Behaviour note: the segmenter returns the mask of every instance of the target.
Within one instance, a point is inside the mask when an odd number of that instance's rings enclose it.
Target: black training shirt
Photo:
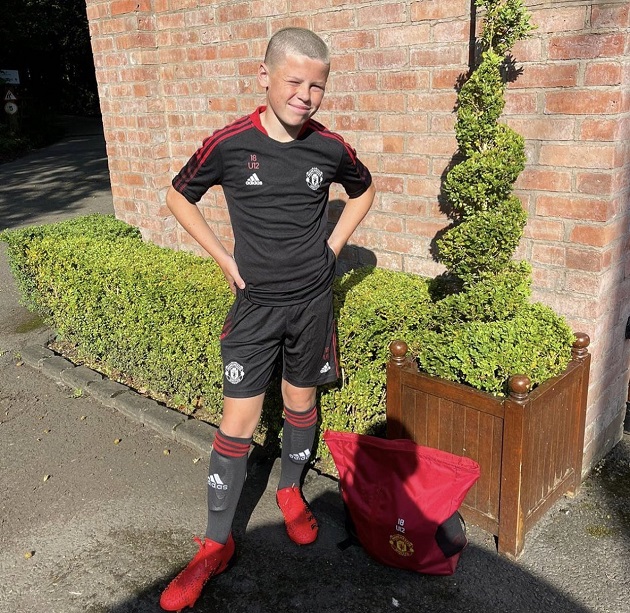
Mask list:
[[[342,138],[311,119],[306,123],[297,139],[283,143],[270,138],[261,124],[260,114],[265,108],[261,107],[253,113],[213,133],[196,152],[173,180],[173,187],[195,205],[212,185],[221,185],[225,194],[235,240],[234,257],[247,287],[245,293],[253,303],[268,305],[296,304],[315,297],[330,287],[335,274],[335,257],[326,240],[328,193],[332,182],[340,183],[350,198],[358,197],[368,189],[372,181],[369,171],[356,156],[355,152]]]

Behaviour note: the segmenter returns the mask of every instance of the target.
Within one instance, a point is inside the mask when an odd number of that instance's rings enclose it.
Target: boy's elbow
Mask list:
[[[181,202],[186,199],[171,186],[170,186],[167,192],[166,197],[166,204],[171,213],[175,214],[177,210],[181,207]]]

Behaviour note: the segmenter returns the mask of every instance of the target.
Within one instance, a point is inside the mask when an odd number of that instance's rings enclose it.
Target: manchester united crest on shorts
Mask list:
[[[316,167],[312,167],[306,174],[306,182],[310,189],[316,191],[321,185],[323,181],[323,174],[321,170]]]
[[[225,368],[225,376],[229,383],[235,385],[239,383],[243,380],[244,376],[244,369],[238,362],[232,361]]]

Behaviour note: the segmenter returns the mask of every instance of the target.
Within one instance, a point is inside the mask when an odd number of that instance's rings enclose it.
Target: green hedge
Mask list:
[[[144,243],[137,230],[109,216],[93,215],[65,222],[1,233],[0,238],[8,243],[9,261],[26,305],[41,316],[58,333],[58,339],[76,346],[77,357],[111,376],[124,375],[124,379],[171,405],[217,425],[221,417],[222,377],[219,337],[224,318],[233,299],[221,272],[212,260]],[[335,284],[335,306],[338,320],[342,383],[321,388],[322,428],[333,427],[366,432],[384,418],[385,367],[388,343],[414,329],[407,322],[415,318],[415,326],[427,316],[429,299],[426,280],[414,276],[375,269],[367,269],[351,272]],[[279,385],[269,390],[257,441],[276,445],[280,424]],[[324,444],[319,449],[327,457]]]
[[[215,424],[219,423],[222,402],[222,375],[219,334],[232,298],[220,270],[212,260],[143,243],[139,231],[110,216],[93,215],[55,224],[0,233],[0,239],[8,243],[9,261],[26,305],[57,331],[59,340],[75,345],[78,358],[112,376],[120,375],[172,406]],[[334,296],[342,374],[340,382],[320,389],[321,431],[330,428],[364,433],[381,431],[385,419],[385,371],[390,341],[399,338],[406,340],[425,371],[503,394],[509,374],[528,374],[536,384],[562,371],[570,356],[571,335],[563,321],[543,305],[533,305],[524,311],[514,307],[528,295],[529,287],[523,285],[523,263],[515,263],[505,274],[501,284],[479,284],[472,291],[435,298],[437,283],[417,276],[375,268],[353,270],[335,282]],[[277,446],[280,424],[279,385],[273,385],[267,396],[258,441]],[[321,467],[331,466],[326,447],[320,443]],[[498,315],[507,319],[501,322],[494,321]]]

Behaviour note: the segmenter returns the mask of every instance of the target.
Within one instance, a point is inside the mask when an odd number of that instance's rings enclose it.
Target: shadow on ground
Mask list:
[[[498,556],[492,546],[471,542],[461,558],[456,573],[449,577],[426,576],[382,566],[367,556],[360,547],[353,546],[343,551],[334,545],[346,537],[343,528],[343,511],[339,496],[333,486],[312,500],[312,507],[320,519],[322,537],[312,547],[300,548],[287,541],[282,524],[273,522],[245,531],[250,516],[267,487],[271,466],[261,463],[251,470],[235,524],[235,537],[237,541],[237,559],[231,570],[210,581],[192,612],[228,611],[232,613],[272,613],[290,611],[305,613],[379,613],[384,612],[495,613],[588,613],[592,611],[513,562]],[[92,605],[85,613],[146,613],[161,610],[158,604],[161,591],[196,551],[192,541],[184,551],[173,550],[174,557],[164,561],[165,568],[172,569],[170,574],[159,578],[133,598],[113,606]],[[174,542],[187,538],[183,535],[165,535],[160,537],[174,549]],[[159,545],[155,550],[164,551]]]

